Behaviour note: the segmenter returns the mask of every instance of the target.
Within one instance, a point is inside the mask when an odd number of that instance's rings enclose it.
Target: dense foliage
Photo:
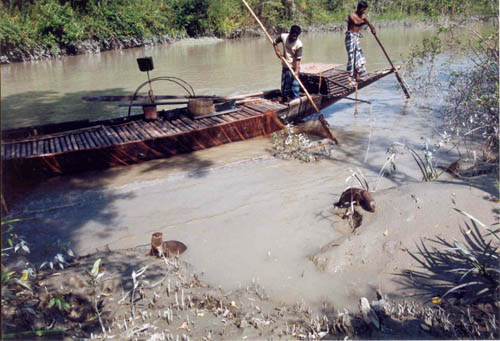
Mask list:
[[[9,50],[13,48],[30,49],[42,46],[57,50],[66,46],[90,39],[101,42],[105,39],[116,38],[138,38],[185,34],[192,36],[209,35],[228,36],[238,29],[255,26],[255,22],[240,0],[51,0],[2,0],[0,4],[0,43],[3,49]],[[356,6],[357,0],[247,0],[261,19],[269,28],[287,27],[293,22],[306,25],[341,21]],[[370,5],[370,13],[386,18],[398,18],[417,15],[432,17],[442,15],[492,14],[496,13],[497,0],[371,0]]]
[[[472,144],[480,142],[485,159],[498,161],[500,131],[499,126],[499,39],[498,18],[493,21],[494,31],[479,32],[472,28],[458,24],[454,24],[448,27],[442,27],[433,35],[424,39],[421,45],[415,46],[411,49],[406,68],[415,92],[422,95],[420,98],[423,103],[429,102],[436,103],[435,94],[444,93],[440,90],[447,88],[446,96],[441,100],[445,103],[442,107],[444,130],[441,134],[445,140],[449,140],[452,136],[458,137],[458,144],[464,147],[469,151]],[[448,54],[450,60],[442,60],[442,51],[453,51]],[[438,66],[445,63],[446,67]]]

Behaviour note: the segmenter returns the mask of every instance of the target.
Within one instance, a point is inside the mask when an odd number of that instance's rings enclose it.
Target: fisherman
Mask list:
[[[282,63],[281,92],[284,102],[299,97],[299,91],[300,89],[298,81],[295,79],[294,74],[298,77],[300,69],[300,64],[302,56],[303,44],[298,38],[301,33],[301,28],[297,25],[292,25],[288,34],[286,33],[282,34],[274,40],[273,44],[276,55],[282,60],[285,59],[290,65],[294,71],[293,74],[283,60]],[[278,49],[278,44],[283,43],[283,54]]]
[[[367,25],[370,27],[372,33],[376,35],[376,28],[369,22],[365,13],[368,7],[367,3],[364,1],[360,1],[357,6],[357,10],[354,12],[348,15],[347,22],[348,26],[345,38],[345,44],[348,56],[347,71],[350,72],[351,79],[355,79],[356,83],[360,81],[360,77],[366,72],[366,60],[361,49],[360,40],[359,40],[362,36],[360,32],[362,26]]]

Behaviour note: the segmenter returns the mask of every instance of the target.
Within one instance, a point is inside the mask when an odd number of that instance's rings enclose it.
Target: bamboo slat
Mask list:
[[[49,147],[50,153],[56,153],[57,151],[55,147],[54,139],[52,138],[48,140],[49,142]]]
[[[180,116],[179,119],[191,130],[197,130],[201,128],[197,123],[191,120],[186,117]]]
[[[197,120],[199,123],[200,124],[205,128],[207,128],[211,127],[210,123],[209,122],[206,118],[200,118],[202,119],[197,119]]]
[[[65,152],[69,151],[69,149],[66,143],[65,137],[63,136],[62,136],[58,138],[59,140],[59,142],[62,148],[63,152]]]
[[[136,123],[147,135],[149,139],[154,139],[158,137],[156,132],[150,129],[146,121],[137,121]]]
[[[43,151],[44,147],[43,141],[38,141],[37,144],[38,155],[40,155],[44,153]]]
[[[147,122],[142,122],[141,126],[148,134],[154,138],[157,138],[161,136],[156,130],[152,128],[150,124]]]
[[[63,152],[63,150],[59,142],[58,137],[53,138],[56,149],[56,152],[59,153]]]
[[[90,131],[92,132],[88,132],[89,136],[93,139],[94,143],[99,147],[104,147],[105,145],[105,144],[101,139],[97,132],[98,131]]]
[[[86,144],[84,142],[80,134],[73,134],[78,145],[81,150],[84,150],[88,148]]]
[[[25,143],[26,147],[26,157],[30,157],[32,154],[31,142],[27,142]]]
[[[105,129],[99,129],[101,130],[97,130],[96,133],[101,139],[104,143],[104,144],[108,146],[112,146],[114,144],[109,138],[104,130]]]
[[[153,125],[157,130],[161,132],[162,136],[166,136],[170,133],[172,133],[171,129],[169,129],[167,125],[161,120],[153,120],[155,121],[151,121],[151,125]]]
[[[180,119],[175,119],[177,120],[172,120],[172,125],[173,123],[176,127],[180,129],[184,132],[192,130],[191,129],[191,128],[185,125]]]
[[[141,138],[139,139],[146,140],[151,138],[151,136],[150,135],[138,126],[139,125],[135,123],[137,122],[131,121],[133,122],[130,122],[129,128],[133,129],[133,131]]]
[[[50,154],[51,152],[50,146],[50,142],[49,139],[45,139],[44,141],[43,139],[44,149],[44,154]]]
[[[86,132],[83,132],[83,134],[86,139],[90,144],[92,148],[97,148],[99,146],[94,140],[91,136],[88,131],[84,131]]]
[[[150,131],[154,132],[154,133],[157,137],[161,137],[165,135],[155,124],[154,125],[152,121],[150,122],[146,122],[147,127]]]
[[[104,127],[102,131],[111,143],[111,145],[119,144],[120,143],[119,140],[116,139],[114,135],[108,127]]]
[[[129,123],[127,123],[120,126],[119,127],[126,136],[127,136],[129,142],[130,141],[136,141],[141,139],[142,138],[135,134],[133,132],[134,129],[130,128]]]
[[[127,142],[131,141],[131,138],[130,140],[129,135],[123,128],[123,126],[114,126],[113,129],[122,141]]]
[[[223,124],[228,123],[220,117],[218,116],[214,116],[214,117],[209,118],[213,121],[217,123],[215,125]]]
[[[250,116],[260,115],[259,114],[261,113],[259,112],[258,112],[251,108],[245,105],[246,106],[244,106],[240,109],[246,113],[250,114]]]
[[[176,134],[182,131],[179,129],[168,120],[163,120],[161,121],[154,122],[157,124],[167,129],[167,133],[170,134]]]
[[[113,126],[109,126],[105,128],[107,129],[106,130],[112,138],[115,144],[120,144],[127,141],[122,140],[115,130],[114,131]]]
[[[6,158],[11,159],[13,154],[12,151],[12,145],[1,145],[1,148],[6,151],[5,152]]]
[[[24,143],[21,143],[20,154],[21,157],[25,157],[26,155],[26,147]]]
[[[68,136],[75,151],[76,150],[80,150],[80,149],[73,134],[72,134],[68,135]]]

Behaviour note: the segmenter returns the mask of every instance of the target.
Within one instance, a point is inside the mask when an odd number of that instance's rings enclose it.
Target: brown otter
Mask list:
[[[339,207],[348,207],[352,204],[350,203],[354,201],[354,205],[359,205],[367,211],[371,212],[375,212],[376,207],[375,202],[371,194],[367,191],[363,189],[357,188],[349,188],[344,191],[340,197],[338,202],[333,205]]]
[[[171,240],[169,241],[165,241],[162,243],[162,247],[163,251],[167,258],[168,257],[177,256],[183,253],[184,253],[187,248],[187,246],[183,243],[179,241]]]

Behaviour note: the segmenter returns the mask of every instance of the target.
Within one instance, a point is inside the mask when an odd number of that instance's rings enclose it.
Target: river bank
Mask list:
[[[305,339],[331,337],[410,339],[451,338],[498,338],[498,278],[494,274],[498,261],[497,240],[482,224],[493,229],[498,225],[498,170],[488,174],[476,172],[440,173],[459,158],[463,158],[460,170],[481,162],[481,148],[472,147],[462,154],[442,137],[442,118],[437,110],[444,98],[441,87],[432,92],[431,105],[421,108],[423,98],[416,94],[406,101],[396,87],[396,79],[387,77],[358,93],[373,105],[359,104],[355,115],[353,101],[343,101],[322,111],[340,142],[325,159],[309,163],[272,157],[273,141],[268,136],[132,166],[52,178],[27,191],[11,208],[13,233],[24,238],[30,254],[20,245],[17,252],[3,258],[3,307],[3,333],[25,332],[27,338],[34,335],[33,328],[45,335],[85,337],[111,335],[117,339],[136,338],[169,339]],[[4,112],[28,126],[54,119],[56,109],[63,109],[58,121],[88,117],[99,110],[87,108],[82,116],[71,116],[81,96],[92,94],[129,94],[144,77],[138,71],[125,73],[145,51],[131,51],[16,65],[2,66],[2,76],[12,93],[2,99]],[[279,87],[280,64],[264,38],[236,42],[179,44],[170,50],[159,47],[151,50],[158,72],[175,72],[204,93],[226,94]],[[376,203],[375,213],[360,210],[355,229],[343,218],[345,211],[332,207],[348,184],[358,186],[353,177],[354,170],[366,176]],[[342,34],[304,35],[311,61],[345,61]],[[176,261],[153,258],[146,255],[153,232],[162,232],[166,240],[181,240],[189,248]],[[422,184],[422,174],[408,148],[393,154],[394,167],[384,175],[380,175],[395,142],[413,148],[424,160],[432,151],[431,165],[439,170],[437,181]],[[404,54],[412,43],[422,42],[423,33],[380,31],[381,40],[388,42],[392,57]],[[86,281],[94,262],[101,257],[102,293],[97,303],[103,322],[104,332],[96,312],[93,288]],[[373,68],[388,64],[379,49],[367,47],[367,58]],[[42,262],[52,261],[55,269],[40,269]],[[130,299],[135,278],[138,285],[134,301]],[[59,253],[68,263],[61,270]],[[137,277],[142,267],[148,265],[145,274]],[[34,100],[34,107],[27,108],[27,100]],[[50,98],[59,92],[64,100]],[[465,211],[475,218],[466,217],[457,210]],[[471,254],[485,266],[478,266]]]
[[[78,231],[80,243],[72,248],[84,256],[68,257],[64,269],[42,270],[22,288],[15,282],[4,283],[4,289],[16,295],[2,295],[6,308],[2,309],[3,335],[35,335],[31,328],[50,339],[56,337],[99,338],[116,337],[120,339],[151,338],[155,340],[242,339],[292,339],[351,338],[366,339],[499,338],[498,309],[493,302],[465,303],[470,291],[441,298],[444,292],[455,285],[450,273],[457,265],[447,243],[456,238],[470,248],[484,238],[485,245],[493,241],[473,221],[452,210],[463,207],[472,216],[491,227],[499,218],[491,215],[499,202],[494,183],[496,176],[483,175],[459,180],[446,175],[437,183],[423,183],[389,188],[373,193],[377,206],[375,214],[358,209],[362,224],[352,231],[339,211],[323,200],[316,187],[309,187],[309,195],[319,198],[304,204],[309,207],[313,206],[330,228],[320,244],[302,245],[300,260],[282,248],[276,238],[271,241],[276,247],[265,252],[270,245],[257,245],[247,238],[253,256],[246,257],[249,263],[235,254],[224,261],[217,253],[229,256],[214,240],[208,240],[211,248],[168,227],[161,229],[166,237],[183,240],[189,246],[185,253],[173,258],[149,257],[149,245],[130,247],[131,243],[146,243],[155,229],[154,207],[147,215],[153,215],[135,238],[125,237],[123,229],[115,225],[113,235],[105,238],[105,233]],[[300,293],[295,301],[281,297],[258,276],[237,285],[227,283],[226,271],[200,271],[199,253],[233,273],[238,268],[251,270],[254,261],[265,267],[291,257],[295,269],[289,275],[278,272],[275,280],[297,287]],[[9,270],[21,271],[28,259],[38,266],[48,248],[55,247],[54,243],[45,244],[44,230],[54,237],[64,237],[54,228],[73,208],[69,207],[31,214],[32,226],[39,226],[38,241],[31,254],[25,254],[9,265]],[[287,242],[299,248],[292,233],[311,242],[319,231],[317,224],[302,232],[295,228],[290,229]],[[224,238],[226,243],[234,243],[244,253],[238,239],[216,230],[217,218],[202,219],[217,239]],[[101,276],[97,292],[87,281],[93,265],[99,259]],[[135,198],[122,199],[131,207],[151,197],[134,190]],[[321,300],[310,299],[315,290],[321,290],[326,285],[330,290]],[[222,167],[208,172],[209,180],[225,172]],[[339,300],[339,292],[358,304],[346,305]],[[268,193],[267,205],[274,206],[278,196]],[[85,204],[77,203],[79,215],[86,214]],[[281,226],[271,225],[265,228],[274,235],[273,229],[281,230]],[[25,234],[32,229],[25,226],[15,231]],[[307,292],[303,283],[312,281],[314,285]],[[249,212],[256,212],[254,203],[247,203]],[[344,231],[344,237],[331,239],[340,230]],[[253,233],[261,236],[258,221]],[[312,167],[319,171],[317,166],[301,166],[303,172]],[[237,233],[245,233],[244,228],[241,223]],[[96,318],[96,301],[101,319]],[[195,216],[189,216],[192,221],[201,220]],[[58,299],[61,305],[50,303]],[[336,286],[326,278],[333,278]]]
[[[105,51],[119,50],[133,48],[147,47],[171,44],[188,39],[212,38],[225,39],[236,39],[254,37],[263,37],[264,33],[260,30],[255,28],[244,28],[237,29],[223,36],[211,33],[190,37],[186,34],[168,35],[170,34],[154,37],[132,37],[126,38],[114,37],[101,40],[87,40],[69,43],[55,48],[52,46],[41,46],[29,49],[16,47],[8,45],[3,46],[0,57],[0,64],[5,64],[21,62],[30,62],[48,59],[60,58],[66,56],[90,54],[98,54]],[[374,24],[377,28],[382,29],[386,27],[417,28],[419,29],[437,27],[440,25],[448,26],[451,22],[448,18],[437,21],[435,19],[423,20],[408,19],[404,20],[375,20]],[[343,32],[345,29],[345,22],[303,26],[303,32]],[[489,18],[472,16],[459,22],[470,24],[481,22],[487,22]],[[287,30],[287,28],[278,28],[270,29],[270,34],[278,34]]]

